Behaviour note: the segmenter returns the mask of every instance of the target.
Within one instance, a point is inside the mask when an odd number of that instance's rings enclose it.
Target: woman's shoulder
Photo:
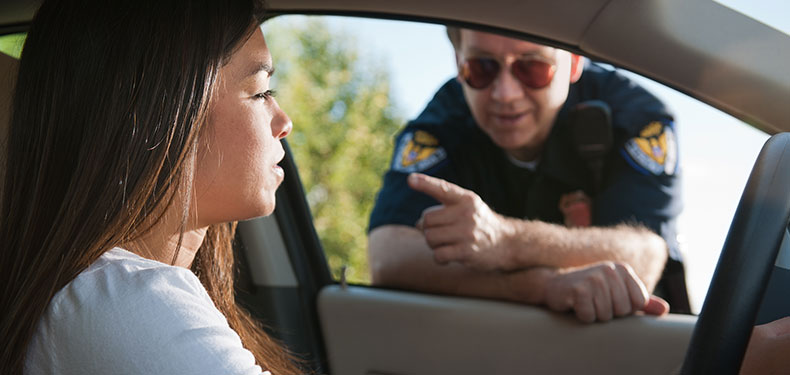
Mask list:
[[[164,276],[179,277],[184,277],[190,275],[189,279],[194,278],[196,282],[197,280],[193,273],[186,269],[166,264],[153,260],[142,257],[136,254],[121,248],[115,247],[105,252],[100,258],[81,273],[75,280],[76,281],[81,278],[112,277],[117,277],[123,279],[133,279],[143,275],[148,276],[152,273],[160,274]]]
[[[145,310],[146,305],[164,299],[173,302],[184,302],[184,299],[213,304],[197,277],[189,270],[144,258],[120,248],[113,248],[104,254],[57,293],[51,301],[47,312],[55,318],[73,317],[82,310],[91,310],[93,315],[98,313],[94,310],[110,310],[106,312],[123,312],[116,309]],[[96,317],[103,317],[101,313]]]
[[[182,370],[229,369],[215,366],[242,364],[246,368],[254,368],[254,357],[241,346],[240,338],[229,327],[225,318],[216,308],[197,277],[189,270],[146,259],[122,249],[116,248],[109,251],[56,294],[40,320],[28,353],[28,364],[43,370],[55,368],[81,369],[89,363],[90,370],[81,373],[101,373],[119,368],[132,368],[145,373],[167,373],[176,365]],[[218,361],[217,350],[227,350],[228,354],[238,355],[233,362]]]
[[[189,270],[184,268],[170,265],[142,257],[124,249],[116,247],[104,253],[101,257],[78,276],[73,282],[80,286],[86,282],[104,281],[114,288],[121,289],[132,287],[137,291],[156,290],[160,283],[166,282],[168,286],[175,287],[193,289],[204,291],[197,276]]]

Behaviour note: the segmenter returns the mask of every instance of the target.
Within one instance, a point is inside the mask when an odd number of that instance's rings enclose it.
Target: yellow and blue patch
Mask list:
[[[643,128],[638,136],[627,141],[624,146],[624,155],[629,163],[642,173],[649,173],[655,175],[673,175],[677,167],[677,144],[674,132],[672,126],[655,120]]]
[[[393,159],[392,169],[396,171],[407,173],[424,171],[445,159],[447,155],[443,147],[440,146],[438,139],[426,131],[419,130],[414,132],[404,134],[399,143],[397,150]]]

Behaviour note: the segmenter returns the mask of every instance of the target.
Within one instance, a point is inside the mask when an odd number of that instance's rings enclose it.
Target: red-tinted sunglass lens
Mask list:
[[[496,78],[500,69],[500,65],[496,60],[487,58],[473,58],[465,61],[462,71],[462,75],[467,84],[474,89],[483,89],[492,83]]]
[[[555,66],[545,62],[537,60],[517,60],[512,65],[511,70],[513,74],[521,83],[530,88],[535,89],[540,89],[549,85],[553,78],[555,71]]]

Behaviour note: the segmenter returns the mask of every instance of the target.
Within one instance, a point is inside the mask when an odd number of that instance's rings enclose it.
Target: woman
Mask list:
[[[275,206],[274,192],[284,176],[277,164],[284,154],[279,141],[291,131],[291,122],[277,104],[269,86],[273,64],[260,29],[262,8],[251,1],[160,0],[107,3],[99,0],[53,0],[44,2],[34,19],[22,55],[12,112],[0,224],[0,306],[4,306],[0,326],[0,374],[66,373],[259,374],[266,370],[278,375],[298,372],[296,361],[266,335],[234,301],[231,241],[237,220],[270,214]]]

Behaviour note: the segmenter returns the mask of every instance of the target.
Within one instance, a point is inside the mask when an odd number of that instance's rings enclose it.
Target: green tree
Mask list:
[[[26,38],[26,33],[19,33],[17,34],[11,34],[0,36],[0,52],[4,53],[15,58],[19,59],[21,55],[22,47]]]
[[[403,122],[394,112],[390,96],[389,73],[379,61],[367,61],[361,58],[353,37],[331,28],[324,19],[304,16],[270,20],[263,27],[276,69],[274,86],[278,102],[292,119],[294,130],[288,139],[296,161],[316,227],[331,268],[336,276],[343,265],[348,265],[347,276],[350,282],[368,283],[370,279],[366,253],[368,220],[383,174],[387,169],[392,150],[392,138]]]

